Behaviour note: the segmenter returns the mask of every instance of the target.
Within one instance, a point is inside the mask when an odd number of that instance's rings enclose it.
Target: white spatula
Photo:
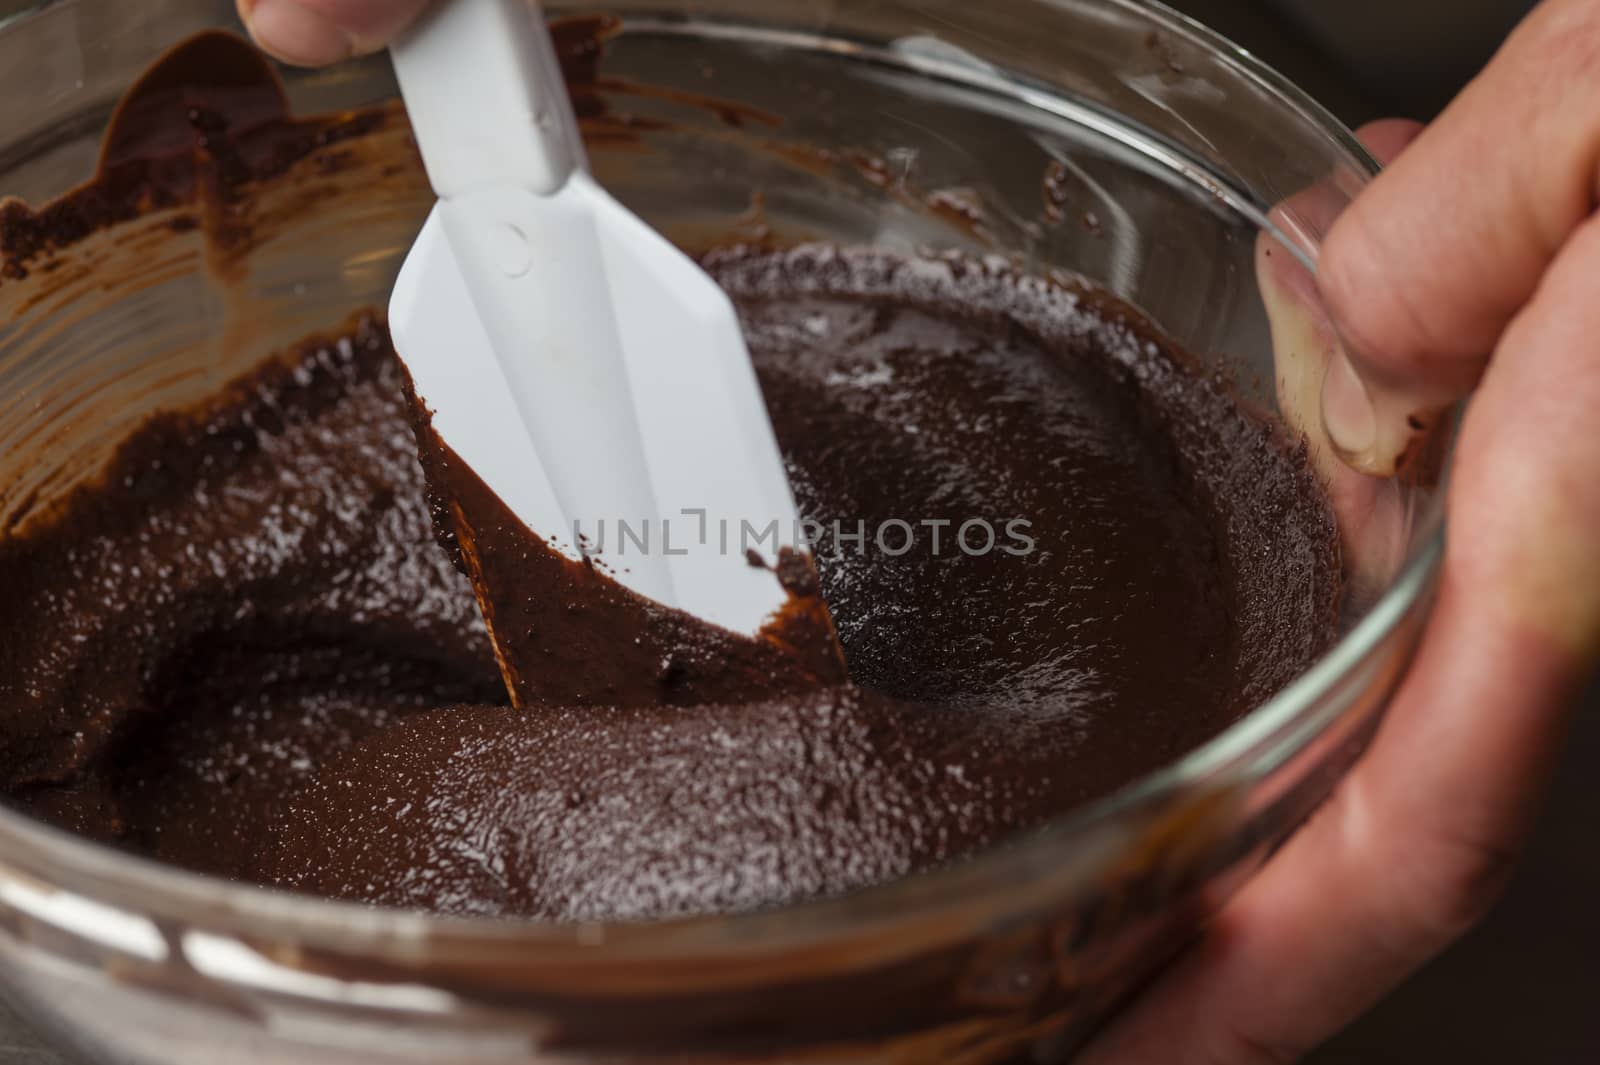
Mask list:
[[[739,633],[756,634],[787,597],[772,573],[749,564],[745,550],[754,547],[767,563],[800,537],[791,491],[733,307],[724,293],[698,266],[605,192],[589,175],[575,117],[541,12],[531,0],[443,0],[392,48],[394,64],[438,204],[407,259],[391,300],[390,323],[396,345],[441,437],[534,533],[575,559],[607,539],[601,557],[617,580],[640,594]],[[633,537],[618,543],[619,521],[628,523]]]

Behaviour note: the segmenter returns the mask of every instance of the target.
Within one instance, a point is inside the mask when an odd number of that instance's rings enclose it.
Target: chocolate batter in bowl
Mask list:
[[[0,209],[0,789],[0,958],[11,993],[64,1037],[109,1061],[1063,1060],[1324,797],[1359,751],[1413,647],[1437,558],[1437,498],[1423,473],[1325,496],[1323,455],[1277,412],[1315,371],[1315,242],[1372,166],[1346,133],[1291,88],[1198,29],[1150,6],[1112,1],[876,4],[633,3],[615,19],[569,7],[559,35],[598,174],[633,207],[699,254],[738,303],[804,514],[818,523],[819,590],[832,609],[849,675],[759,656],[640,605],[518,530],[410,411],[377,307],[429,199],[382,60],[288,79],[286,98],[246,47],[212,36],[149,68],[164,48],[228,20],[229,4],[192,1],[140,9],[84,0],[51,4],[0,29],[0,72],[39,107],[0,133],[4,189],[24,201]],[[492,620],[519,637],[512,710],[458,562],[465,550],[495,580],[525,582],[527,608]]]

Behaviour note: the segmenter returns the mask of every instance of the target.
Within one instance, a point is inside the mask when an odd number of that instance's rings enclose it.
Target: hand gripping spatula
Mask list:
[[[393,60],[429,178],[439,200],[403,267],[389,310],[394,341],[439,436],[534,533],[571,558],[585,556],[597,534],[626,522],[635,534],[626,559],[613,559],[606,572],[635,592],[740,634],[756,635],[788,598],[771,570],[751,565],[745,550],[753,544],[769,565],[782,548],[802,547],[791,490],[733,306],[718,286],[691,260],[605,192],[588,172],[577,124],[542,13],[530,0],[442,0],[392,48]],[[646,550],[639,550],[641,526],[652,536]]]

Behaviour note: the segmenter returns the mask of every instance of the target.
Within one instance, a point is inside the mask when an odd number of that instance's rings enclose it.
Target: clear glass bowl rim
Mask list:
[[[1441,495],[1420,519],[1431,527],[1392,585],[1363,619],[1303,676],[1221,734],[1162,771],[966,860],[844,895],[753,913],[692,917],[656,922],[577,925],[445,917],[312,898],[190,873],[85,840],[0,806],[0,865],[14,865],[58,888],[135,913],[198,922],[272,940],[293,940],[398,963],[439,956],[515,958],[522,966],[664,960],[689,964],[786,948],[818,950],[847,942],[860,951],[878,936],[901,943],[909,930],[920,944],[962,936],[975,920],[987,928],[1005,920],[995,904],[995,885],[1033,885],[1027,896],[1035,899],[1072,869],[1072,847],[1092,828],[1153,800],[1176,796],[1250,765],[1277,766],[1313,743],[1339,720],[1341,708],[1328,696],[1387,642],[1415,611],[1426,609],[1445,554]],[[1217,32],[1155,0],[1099,0],[1193,44],[1296,113],[1339,148],[1355,171],[1369,180],[1382,168],[1348,128],[1285,77]],[[64,0],[0,0],[1,30]],[[1254,220],[1300,256],[1300,243],[1283,235],[1262,215]]]

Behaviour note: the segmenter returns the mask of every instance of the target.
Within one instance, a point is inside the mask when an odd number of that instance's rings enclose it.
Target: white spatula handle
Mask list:
[[[440,0],[391,47],[393,60],[432,187],[445,201],[487,186],[516,185],[543,196],[557,192],[586,162],[577,125],[540,7],[535,0]]]

